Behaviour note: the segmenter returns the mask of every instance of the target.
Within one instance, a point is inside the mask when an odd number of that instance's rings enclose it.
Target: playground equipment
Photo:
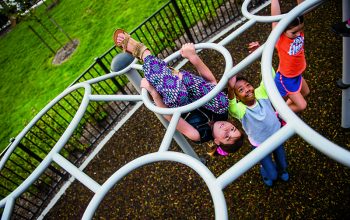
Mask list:
[[[344,37],[343,40],[343,76],[340,82],[343,85],[342,90],[342,117],[341,126],[344,128],[350,128],[350,64],[348,61],[350,57],[350,38],[348,37]],[[343,20],[347,20],[350,16],[350,2],[346,0],[343,0],[342,2],[343,8],[342,6],[343,14]]]
[[[216,219],[227,219],[228,215],[223,190],[229,185],[282,143],[296,133],[322,153],[350,168],[350,152],[328,140],[313,130],[290,110],[278,93],[271,75],[271,65],[274,46],[279,36],[290,21],[303,12],[321,3],[321,0],[308,0],[298,6],[287,14],[278,16],[256,16],[248,12],[247,8],[250,0],[243,2],[242,13],[250,20],[243,25],[223,40],[217,44],[209,43],[196,44],[196,49],[214,49],[221,53],[225,59],[226,63],[224,75],[216,87],[206,96],[186,106],[164,109],[153,105],[145,89],[139,88],[141,78],[137,72],[141,67],[135,59],[131,59],[126,55],[119,55],[112,67],[116,72],[77,84],[69,88],[49,103],[28,125],[18,136],[0,162],[1,170],[9,156],[24,135],[36,121],[56,103],[66,95],[82,87],[85,91],[80,107],[69,125],[52,150],[30,176],[14,191],[0,202],[0,207],[5,207],[3,212],[2,219],[10,218],[15,199],[29,187],[52,162],[56,163],[88,188],[95,194],[85,211],[83,219],[91,219],[98,206],[104,197],[117,182],[133,170],[150,163],[161,161],[175,161],[183,164],[191,168],[199,174],[207,185],[213,199]],[[247,155],[218,177],[214,176],[204,164],[200,162],[198,156],[181,134],[176,131],[176,125],[180,117],[181,113],[188,112],[201,106],[212,98],[225,87],[228,79],[241,71],[261,56],[262,75],[271,101],[287,124],[267,140],[258,148]],[[101,185],[60,155],[60,151],[73,133],[84,114],[89,102],[100,101],[142,101],[148,109],[156,113],[161,122],[168,127],[158,152],[145,155],[130,162],[117,171]],[[266,43],[233,67],[231,54],[223,46],[235,39],[238,35],[258,22],[272,22],[280,21],[278,25],[271,33]],[[92,95],[90,85],[121,74],[125,74],[141,94],[137,95]],[[171,141],[173,137],[184,152],[184,153],[168,151]],[[180,56],[179,51],[164,59],[168,62]],[[169,123],[160,115],[169,114],[174,115]],[[119,67],[120,59],[128,61]]]

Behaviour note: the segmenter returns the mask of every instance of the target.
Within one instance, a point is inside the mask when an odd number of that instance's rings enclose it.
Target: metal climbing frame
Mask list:
[[[91,219],[103,198],[120,179],[136,169],[147,164],[162,161],[175,161],[183,164],[191,168],[199,174],[207,185],[213,199],[216,219],[228,219],[227,209],[223,189],[247,171],[278,146],[296,133],[324,154],[345,165],[350,167],[350,152],[331,142],[313,130],[292,112],[278,93],[271,74],[272,58],[275,43],[291,19],[322,2],[318,0],[308,0],[298,6],[287,14],[278,16],[256,16],[246,11],[250,0],[243,2],[242,13],[250,20],[217,44],[209,43],[197,44],[195,49],[213,49],[219,51],[224,57],[226,62],[225,73],[216,87],[206,96],[186,106],[164,109],[153,105],[145,89],[140,90],[139,85],[141,79],[136,70],[141,68],[135,59],[125,68],[119,71],[84,82],[75,85],[69,88],[49,103],[28,125],[18,136],[0,162],[0,170],[4,167],[6,161],[21,139],[35,123],[44,114],[56,103],[66,95],[80,88],[85,88],[84,97],[76,114],[63,134],[54,147],[42,162],[22,184],[8,196],[0,201],[0,207],[4,207],[2,219],[10,219],[15,199],[21,195],[40,175],[52,162],[56,163],[87,187],[95,194],[85,211],[83,219]],[[241,71],[262,56],[261,63],[263,80],[272,103],[287,124],[269,138],[258,148],[247,155],[218,177],[214,176],[208,168],[203,164],[183,136],[176,131],[176,125],[182,112],[188,112],[201,106],[212,98],[226,86],[228,79]],[[98,101],[143,101],[146,107],[155,112],[167,128],[166,132],[158,152],[145,155],[130,162],[118,170],[101,185],[67,160],[67,159],[60,155],[60,151],[71,136],[85,112],[89,102]],[[223,47],[257,22],[272,22],[280,21],[267,40],[266,43],[235,66],[233,68],[231,54]],[[141,94],[137,95],[92,95],[91,90],[91,85],[98,82],[125,73]],[[173,136],[185,153],[173,152],[168,151]],[[165,61],[168,62],[180,56],[179,51],[167,57]],[[162,114],[169,114],[173,115],[169,124],[163,119]]]
[[[342,84],[345,88],[342,88],[342,117],[341,126],[344,128],[350,128],[350,63],[348,62],[350,58],[350,37],[343,37],[343,76],[341,80]],[[350,17],[350,1],[346,0],[343,0],[342,3],[343,17],[343,21],[349,19]]]

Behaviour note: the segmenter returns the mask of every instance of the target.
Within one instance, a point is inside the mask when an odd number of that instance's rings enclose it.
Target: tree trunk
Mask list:
[[[16,26],[17,22],[17,16],[15,15],[11,15],[10,14],[9,19],[11,23],[11,26],[12,28]]]

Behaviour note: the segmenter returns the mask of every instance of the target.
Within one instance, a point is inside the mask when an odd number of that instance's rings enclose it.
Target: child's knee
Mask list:
[[[303,101],[299,103],[298,102],[299,111],[301,111],[305,110],[307,106],[307,102],[305,100]]]
[[[299,112],[305,110],[307,106],[307,103],[305,99],[301,93],[299,93],[294,95],[294,94],[289,96],[290,100],[291,100],[290,103],[287,104],[291,106],[291,107],[294,112]]]
[[[302,90],[302,95],[305,97],[309,95],[310,91],[309,87],[308,89],[307,87],[306,90],[305,88],[303,92]]]

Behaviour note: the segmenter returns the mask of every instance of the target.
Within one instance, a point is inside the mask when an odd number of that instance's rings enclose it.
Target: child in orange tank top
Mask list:
[[[284,97],[289,107],[295,112],[303,111],[306,107],[307,103],[304,97],[309,94],[309,88],[305,80],[302,75],[306,67],[306,63],[304,51],[304,34],[303,30],[304,26],[303,16],[299,16],[289,24],[276,43],[276,47],[279,58],[279,66],[275,78],[276,85],[282,97]],[[271,0],[271,14],[272,16],[281,14],[279,2],[278,0]],[[273,30],[277,23],[273,21],[272,26]],[[299,5],[303,0],[298,0]]]
[[[289,107],[295,112],[303,111],[307,105],[305,98],[303,98],[309,94],[309,88],[305,80],[302,75],[306,67],[306,63],[304,51],[304,34],[303,30],[304,26],[303,16],[300,16],[292,21],[281,35],[276,44],[279,60],[279,64],[275,78],[276,85],[281,95],[286,101]],[[281,14],[279,0],[271,0],[271,15],[273,16]],[[260,46],[258,42],[253,42],[249,44],[250,53]],[[277,22],[272,22],[272,30],[277,24]],[[303,0],[298,0],[299,5]]]

